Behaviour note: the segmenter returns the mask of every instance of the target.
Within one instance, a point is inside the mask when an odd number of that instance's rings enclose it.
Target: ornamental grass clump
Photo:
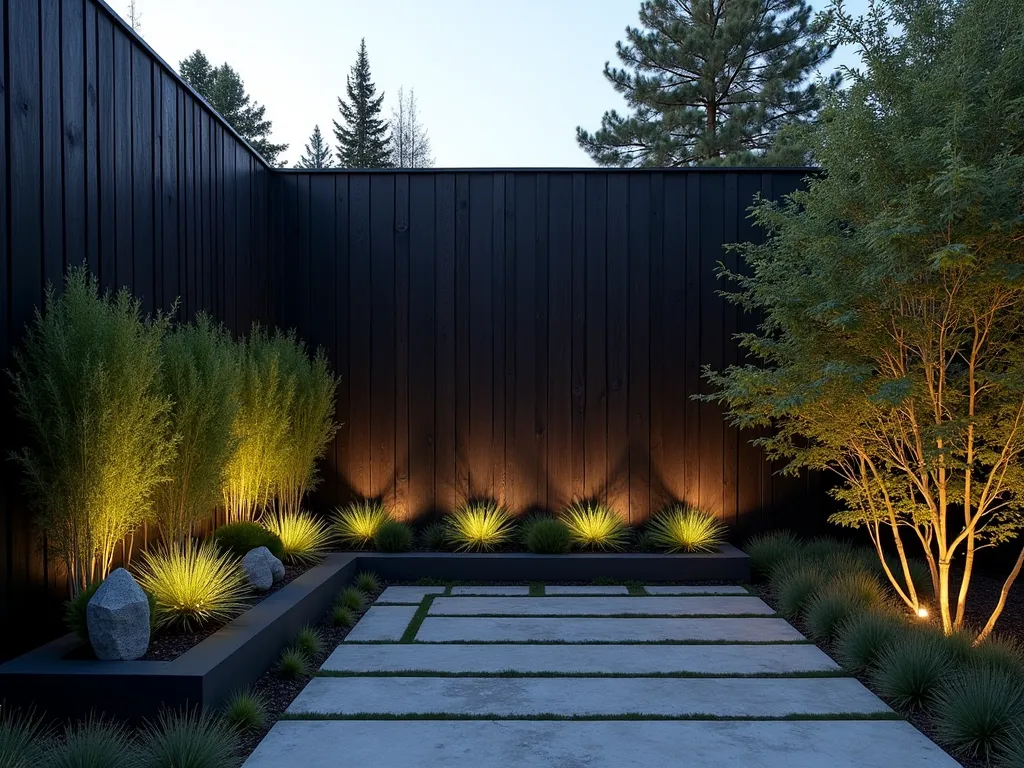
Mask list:
[[[354,583],[355,587],[365,594],[369,595],[377,592],[380,588],[380,578],[373,572],[362,571],[357,574]]]
[[[725,541],[726,527],[712,513],[687,506],[677,505],[669,509],[658,513],[649,525],[651,537],[656,546],[669,552],[706,553],[717,551]]]
[[[310,625],[305,625],[298,632],[295,639],[295,647],[307,654],[311,658],[316,656],[321,652],[324,640],[322,631],[317,627]]]
[[[744,550],[750,559],[751,570],[758,580],[767,580],[775,568],[796,557],[801,553],[803,545],[793,533],[787,530],[757,534],[747,541]]]
[[[329,549],[331,541],[330,531],[327,525],[307,512],[276,512],[267,514],[263,524],[266,528],[280,538],[283,547],[284,561],[297,564],[311,564],[321,559]]]
[[[155,625],[189,632],[210,624],[226,622],[246,608],[250,590],[246,576],[237,559],[229,553],[221,552],[213,542],[208,540],[200,543],[190,539],[183,546],[167,545],[142,553],[142,561],[137,574],[138,581],[142,588],[154,596],[156,604]]]
[[[0,768],[34,768],[42,763],[43,758],[51,745],[53,733],[46,725],[44,718],[36,715],[33,710],[23,712],[11,708],[0,702]]]
[[[335,601],[335,605],[340,605],[347,608],[352,611],[361,611],[365,608],[367,599],[365,594],[355,586],[350,586],[343,589],[338,595]]]
[[[144,765],[137,746],[128,728],[122,724],[97,716],[90,716],[86,719],[64,727],[61,734],[46,751],[42,764],[46,768],[139,768]]]
[[[224,719],[213,714],[196,708],[178,712],[162,711],[153,723],[147,723],[142,732],[141,745],[141,761],[145,768],[224,768],[234,763],[239,747],[239,731]]]
[[[392,520],[383,524],[378,530],[373,539],[373,545],[376,550],[382,552],[405,552],[412,549],[413,541],[413,533],[411,528],[405,523],[396,520]]]
[[[986,666],[967,666],[938,685],[930,706],[937,741],[957,754],[989,761],[998,748],[1011,737],[1014,728],[1024,721],[1024,684],[1019,677]]]
[[[871,675],[874,689],[883,696],[896,708],[902,711],[912,711],[922,708],[932,699],[939,687],[954,670],[956,665],[956,655],[942,636],[928,629],[915,629],[901,634],[884,648]]]
[[[543,518],[533,520],[526,524],[523,539],[526,549],[530,552],[540,554],[564,554],[569,551],[572,541],[569,529],[561,520],[550,518]]]
[[[336,604],[331,608],[331,621],[334,626],[345,628],[351,628],[356,623],[356,619],[355,615],[351,609],[344,605]]]
[[[266,547],[277,559],[282,559],[285,552],[283,542],[279,536],[258,523],[247,521],[240,521],[219,526],[214,533],[214,540],[220,549],[230,553],[239,558],[243,557],[251,550],[260,547]]]
[[[973,665],[987,667],[1017,677],[1024,687],[1024,645],[1013,637],[998,635],[991,635],[983,642],[973,647],[968,657],[968,662]]]
[[[267,706],[266,699],[260,694],[248,688],[244,688],[233,693],[223,705],[223,717],[228,724],[239,731],[249,731],[258,730],[265,725],[267,717]]]
[[[154,499],[155,520],[165,541],[180,544],[193,534],[194,524],[208,518],[220,501],[225,468],[236,448],[236,438],[231,431],[238,411],[239,365],[237,350],[228,332],[204,314],[199,314],[193,323],[176,326],[163,338],[162,348],[161,391],[171,403],[169,414],[170,432],[175,442],[175,450],[167,470],[168,480],[157,487]]]
[[[503,507],[493,502],[471,502],[461,507],[445,519],[447,541],[458,551],[484,551],[491,550],[508,542],[513,535],[514,525],[511,516]]]
[[[24,472],[25,490],[35,512],[35,522],[46,535],[48,553],[61,561],[72,597],[108,574],[121,543],[152,515],[154,497],[160,485],[166,481],[175,447],[169,424],[170,401],[161,390],[161,343],[167,328],[166,317],[144,318],[140,303],[125,290],[114,295],[100,293],[97,280],[83,268],[70,269],[62,293],[47,288],[44,311],[36,313],[20,349],[15,350],[12,375],[15,408],[27,427],[28,445],[11,455]]]
[[[425,547],[431,550],[443,550],[447,543],[447,528],[443,522],[438,521],[429,524],[423,528],[420,535],[420,539]]]
[[[617,513],[608,506],[596,502],[582,501],[574,503],[563,511],[561,518],[569,529],[571,539],[575,546],[582,549],[603,550],[623,550],[629,540],[629,530],[627,525]]]
[[[308,676],[311,672],[312,667],[312,663],[309,657],[304,651],[297,647],[291,646],[282,651],[278,664],[278,672],[283,678],[293,680]]]
[[[808,603],[815,593],[823,584],[827,576],[820,566],[799,561],[794,561],[777,569],[773,574],[770,581],[770,588],[778,604],[779,613],[789,621],[801,618]]]
[[[803,609],[803,619],[809,636],[816,641],[830,641],[834,639],[843,624],[858,615],[871,611],[879,611],[883,605],[884,597],[881,586],[874,577],[864,573],[851,571],[830,579],[808,599]]]
[[[836,653],[840,662],[844,668],[856,673],[864,673],[876,667],[885,648],[904,632],[910,631],[900,619],[890,614],[871,611],[855,613],[841,624],[836,635]]]
[[[345,545],[361,549],[370,545],[381,526],[394,519],[392,515],[380,501],[372,500],[362,500],[351,503],[343,508],[337,510],[332,523],[332,532]]]

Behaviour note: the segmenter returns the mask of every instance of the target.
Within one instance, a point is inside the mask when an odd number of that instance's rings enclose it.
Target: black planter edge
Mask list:
[[[198,704],[215,708],[235,691],[258,680],[303,625],[320,620],[338,593],[360,570],[372,571],[386,581],[414,581],[421,578],[456,581],[592,581],[596,579],[648,582],[719,581],[749,582],[749,557],[732,545],[724,545],[719,552],[710,554],[599,553],[563,555],[538,555],[527,553],[411,553],[393,554],[369,552],[334,553],[173,661],[143,661],[109,662],[64,659],[80,642],[74,635],[66,635],[0,666],[0,700],[8,706],[33,707],[55,718],[79,718],[93,711],[135,722],[156,716],[163,707],[177,709]]]

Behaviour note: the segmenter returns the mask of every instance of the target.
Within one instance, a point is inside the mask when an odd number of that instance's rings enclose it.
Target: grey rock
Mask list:
[[[267,547],[259,547],[251,550],[242,558],[241,565],[247,576],[250,584],[256,591],[268,591],[274,583],[281,580],[284,575],[284,565],[271,553]]]
[[[146,594],[125,568],[119,568],[110,573],[87,604],[86,616],[89,639],[97,658],[104,660],[134,660],[143,656],[148,648],[150,637],[150,609]]]

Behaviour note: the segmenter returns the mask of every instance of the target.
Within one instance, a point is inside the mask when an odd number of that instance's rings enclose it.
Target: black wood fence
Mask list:
[[[357,496],[383,496],[409,518],[449,509],[470,496],[496,497],[516,510],[554,509],[575,497],[600,497],[637,523],[672,500],[691,502],[713,510],[740,531],[820,517],[817,481],[782,479],[714,407],[691,398],[703,390],[701,365],[723,366],[739,360],[732,334],[750,322],[717,295],[716,261],[735,262],[721,244],[758,237],[745,212],[756,193],[776,198],[801,184],[801,170],[298,172],[272,170],[100,0],[4,2],[0,46],[0,221],[0,367],[7,368],[48,282],[58,287],[68,266],[86,262],[106,288],[129,286],[149,311],[177,305],[182,318],[206,309],[238,334],[255,321],[296,328],[308,342],[325,347],[342,379],[336,415],[343,425],[323,467],[325,482],[311,503],[322,510]],[[0,463],[0,625],[19,629],[0,633],[0,656],[10,655],[52,630],[65,582],[32,524],[12,461]],[[4,455],[24,441],[6,385],[0,388]]]

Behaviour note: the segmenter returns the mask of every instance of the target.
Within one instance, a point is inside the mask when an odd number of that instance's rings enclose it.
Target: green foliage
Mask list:
[[[411,550],[413,543],[413,533],[411,528],[405,523],[395,520],[390,520],[381,525],[373,539],[374,549],[383,552],[405,552]]]
[[[261,729],[265,725],[267,717],[266,699],[260,694],[247,688],[234,692],[223,705],[223,717],[228,724],[239,731],[249,731]]]
[[[648,528],[644,528],[637,531],[635,535],[635,543],[638,550],[642,552],[649,552],[655,550],[657,545],[652,533]]]
[[[1024,765],[1024,727],[1018,725],[1010,731],[999,746],[999,753],[996,765],[1000,768],[1019,768]]]
[[[855,547],[851,542],[828,536],[820,536],[807,541],[802,548],[801,554],[807,561],[818,562],[829,559],[844,559],[856,556]]]
[[[380,590],[380,579],[375,573],[363,571],[357,574],[355,580],[354,584],[357,589],[366,594],[370,595]]]
[[[13,384],[16,407],[28,428],[29,445],[12,456],[24,471],[25,487],[36,511],[36,522],[46,534],[48,551],[61,561],[66,571],[72,595],[109,572],[116,549],[123,538],[151,516],[154,493],[164,480],[175,447],[168,433],[168,399],[160,393],[160,347],[167,325],[166,318],[146,319],[141,315],[141,304],[126,291],[100,296],[97,280],[81,268],[70,269],[63,293],[47,289],[44,312],[38,312],[26,332],[23,348],[14,352]]]
[[[310,625],[306,625],[299,630],[296,636],[295,642],[295,646],[311,658],[316,656],[321,652],[324,640],[322,631],[317,627]]]
[[[994,635],[989,637],[983,642],[973,647],[968,659],[972,665],[989,668],[1005,674],[1017,676],[1024,686],[1024,645],[1013,637]]]
[[[342,590],[337,597],[335,603],[347,608],[352,611],[362,611],[366,605],[366,597],[364,593],[356,587],[350,586]]]
[[[347,79],[347,89],[348,103],[339,96],[338,101],[339,111],[343,122],[334,121],[334,131],[337,142],[337,153],[340,166],[346,168],[385,168],[390,166],[390,141],[387,121],[380,116],[384,94],[376,97],[376,87],[372,81],[365,40],[362,39],[356,60]]]
[[[136,575],[140,586],[155,597],[156,605],[155,626],[176,628],[188,632],[209,624],[226,622],[245,609],[250,591],[245,573],[231,553],[221,552],[211,540],[200,543],[188,539],[184,545],[169,545],[142,552],[142,561]]]
[[[356,622],[356,617],[352,610],[346,606],[338,604],[334,606],[331,611],[331,621],[335,626],[345,628],[351,628]]]
[[[687,506],[677,505],[669,509],[658,513],[650,523],[648,528],[652,539],[657,546],[671,552],[705,553],[717,551],[725,541],[726,528],[712,513]]]
[[[88,585],[75,596],[65,602],[64,622],[69,631],[74,632],[84,643],[89,641],[87,625],[87,606],[89,601],[103,582],[97,581]]]
[[[798,538],[791,532],[787,530],[781,530],[756,535],[746,542],[744,550],[750,558],[751,569],[754,575],[760,580],[766,580],[775,568],[797,556],[802,551],[802,545]]]
[[[560,520],[548,518],[533,520],[526,524],[523,538],[526,549],[532,553],[545,554],[564,554],[569,551],[572,541],[568,527]]]
[[[43,764],[48,768],[136,768],[142,764],[129,730],[121,724],[95,716],[91,716],[85,720],[65,727],[60,738],[52,743],[46,754]]]
[[[507,542],[512,537],[514,526],[512,518],[504,508],[493,502],[486,501],[466,503],[445,519],[447,541],[458,551],[484,551],[493,549]]]
[[[372,543],[373,539],[380,527],[394,518],[381,502],[374,500],[362,500],[354,502],[343,508],[338,509],[332,523],[332,529],[336,537],[344,544],[357,548],[364,548]]]
[[[324,556],[330,547],[331,535],[328,526],[307,512],[295,513],[270,513],[262,524],[281,539],[284,551],[284,559],[290,563],[308,564],[318,561]]]
[[[562,519],[569,529],[571,538],[575,546],[585,549],[606,550],[623,550],[629,538],[629,528],[616,512],[607,506],[596,502],[581,501],[571,504],[562,514]]]
[[[604,76],[625,99],[630,113],[624,116],[614,110],[604,113],[600,130],[593,134],[577,127],[577,141],[599,165],[654,167],[696,165],[806,165],[806,146],[779,135],[814,118],[821,102],[811,74],[828,60],[833,49],[823,38],[824,22],[812,19],[812,7],[802,0],[770,4],[762,0],[717,4],[646,0],[640,4],[640,28],[626,28],[627,40],[615,46],[623,69],[606,64]]]
[[[988,667],[968,667],[946,680],[936,691],[931,707],[937,741],[957,754],[983,758],[988,763],[993,753],[1011,736],[1013,727],[1024,721],[1024,685],[1019,677]]]
[[[36,716],[33,710],[25,711],[15,710],[0,703],[0,768],[34,768],[42,763],[42,759],[50,747],[53,733],[46,725],[44,718]]]
[[[956,661],[954,653],[941,636],[929,630],[917,630],[903,633],[885,647],[878,659],[878,663],[871,676],[874,689],[883,696],[896,708],[903,711],[919,709],[928,703],[943,682],[954,670]]]
[[[431,550],[443,550],[447,543],[447,529],[444,523],[439,521],[431,523],[424,527],[421,533],[421,539],[425,547]]]
[[[318,125],[316,125],[311,135],[310,140],[305,146],[305,152],[296,164],[296,168],[313,169],[324,169],[333,167],[333,154]]]
[[[873,669],[877,666],[883,650],[903,633],[909,630],[896,617],[883,613],[868,611],[856,613],[840,625],[836,638],[836,652],[838,659],[844,668],[856,673],[863,673]]]
[[[338,428],[334,420],[336,390],[338,381],[330,371],[325,352],[320,348],[311,359],[304,344],[293,331],[286,334],[277,332],[271,341],[280,362],[280,371],[293,395],[288,404],[288,429],[285,434],[273,483],[277,504],[276,509],[279,514],[290,515],[299,513],[306,493],[315,489],[319,482],[317,464],[324,455]]]
[[[157,487],[154,499],[155,518],[165,540],[179,544],[192,534],[194,524],[209,517],[220,501],[224,470],[236,447],[232,429],[238,408],[238,356],[229,334],[204,314],[199,314],[193,324],[175,326],[163,339],[162,348],[161,390],[170,402],[170,430],[176,444],[176,450],[167,472],[169,480]]]
[[[832,641],[844,623],[862,613],[876,609],[883,604],[883,594],[880,585],[874,577],[854,571],[839,574],[827,582],[808,599],[804,611],[803,616],[809,636],[816,641]]]
[[[284,556],[284,546],[281,539],[277,534],[254,522],[248,521],[240,521],[223,525],[215,530],[214,539],[220,549],[240,558],[253,549],[264,546],[276,557],[281,560]]]
[[[311,672],[311,662],[309,656],[298,647],[292,646],[284,650],[281,655],[278,664],[278,672],[283,678],[293,680],[308,676]]]
[[[232,765],[240,745],[238,731],[223,719],[197,708],[180,712],[161,712],[154,723],[149,723],[143,728],[141,751],[145,768],[222,768]]]
[[[850,88],[832,94],[813,138],[814,153],[825,171],[808,180],[808,188],[779,203],[759,202],[752,218],[771,237],[736,247],[745,265],[727,274],[737,288],[733,300],[763,318],[758,331],[741,336],[750,363],[707,372],[716,400],[726,404],[733,423],[745,427],[773,427],[755,441],[792,473],[803,468],[832,470],[842,478],[834,493],[844,508],[832,522],[866,529],[874,542],[888,545],[898,536],[912,555],[931,550],[941,599],[937,612],[946,633],[961,628],[969,609],[956,603],[960,590],[941,587],[981,548],[1015,538],[1024,524],[1024,424],[1017,414],[1024,395],[1024,348],[1018,342],[1024,319],[1024,229],[1020,193],[1024,185],[1024,84],[1022,77],[1024,1],[879,0],[864,19],[851,18],[838,2],[832,6],[834,44],[853,44],[863,50],[863,67],[851,77]],[[998,614],[993,612],[979,636],[989,633]]]
[[[778,610],[781,615],[791,621],[802,617],[811,598],[824,582],[826,577],[819,566],[799,562],[779,569],[774,573],[770,581],[770,587],[779,605]]]
[[[237,446],[226,467],[222,495],[229,522],[258,520],[270,503],[275,489],[275,482],[282,474],[288,443],[289,417],[296,394],[294,380],[288,376],[281,359],[281,347],[277,337],[271,338],[259,325],[254,325],[249,336],[239,347],[239,407],[231,430]]]

